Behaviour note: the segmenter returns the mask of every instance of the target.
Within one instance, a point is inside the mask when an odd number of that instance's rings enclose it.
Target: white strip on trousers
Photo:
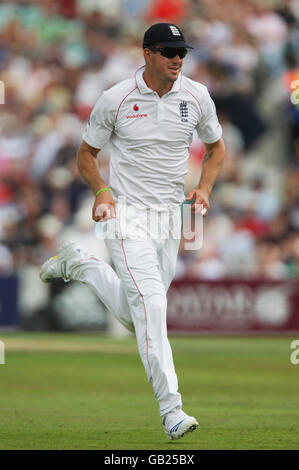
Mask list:
[[[148,211],[138,212],[131,207],[129,211],[123,205],[116,205],[116,219],[111,219],[102,223],[103,229],[110,232],[105,241],[115,268],[116,272],[108,264],[93,257],[84,260],[72,270],[72,279],[81,281],[92,287],[99,298],[124,326],[131,330],[135,330],[139,353],[149,380],[153,387],[155,396],[158,400],[161,417],[175,407],[182,405],[171,349],[167,335],[167,325],[166,321],[167,303],[166,293],[175,273],[177,256],[180,240],[180,229],[181,219],[179,206],[174,210],[163,213],[165,224],[161,218],[161,213],[155,212],[160,227],[153,238],[153,229],[155,225],[152,218],[149,225]],[[169,227],[171,227],[173,236],[168,237]],[[136,237],[136,222],[138,222],[138,236]]]

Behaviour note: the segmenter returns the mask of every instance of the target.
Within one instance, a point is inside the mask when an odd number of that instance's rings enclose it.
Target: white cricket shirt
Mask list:
[[[128,204],[158,208],[181,204],[184,199],[184,179],[188,169],[189,148],[191,144],[194,130],[196,130],[200,139],[206,143],[213,143],[221,138],[222,129],[218,121],[214,104],[205,86],[180,74],[169,92],[161,97],[147,86],[143,78],[144,66],[137,70],[134,78],[122,81],[102,94],[95,105],[83,135],[83,140],[92,147],[101,149],[106,143],[110,142],[110,167],[108,184],[115,199],[122,195]]]

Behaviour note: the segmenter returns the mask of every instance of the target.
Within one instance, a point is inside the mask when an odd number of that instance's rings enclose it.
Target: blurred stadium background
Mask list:
[[[0,116],[0,328],[19,328],[25,330],[97,330],[125,334],[87,288],[76,283],[66,285],[60,282],[44,285],[39,280],[39,267],[64,240],[75,239],[87,250],[111,262],[104,244],[94,236],[95,225],[91,218],[93,196],[77,171],[75,157],[85,124],[99,94],[120,80],[130,77],[143,62],[141,44],[144,31],[153,22],[167,21],[179,24],[195,48],[185,59],[184,74],[207,85],[216,104],[227,148],[226,161],[212,196],[212,208],[204,224],[204,244],[200,251],[184,251],[182,242],[175,281],[169,292],[169,332],[270,332],[299,330],[299,106],[291,98],[299,73],[299,0],[167,0],[13,0],[0,2],[0,78],[5,91]],[[203,154],[203,144],[194,135],[186,184],[186,193],[199,179]],[[108,174],[108,149],[102,149],[98,159],[99,170],[105,178]]]

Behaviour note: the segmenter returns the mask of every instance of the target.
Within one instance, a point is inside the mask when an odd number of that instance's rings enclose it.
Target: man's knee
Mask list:
[[[167,302],[166,293],[164,292],[160,292],[162,293],[157,293],[150,295],[148,295],[144,296],[144,300],[146,304],[149,311],[154,315],[160,316],[166,314]]]
[[[147,312],[147,319],[148,333],[151,338],[159,337],[166,334],[166,320],[167,302],[166,293],[160,293],[149,296],[145,296],[144,299],[145,308]]]
[[[148,325],[157,325],[157,328],[161,328],[161,324],[165,323],[166,319],[167,301],[166,293],[161,289],[161,292],[148,295],[143,295],[137,292],[129,294],[129,304],[134,317],[139,320],[146,323]]]

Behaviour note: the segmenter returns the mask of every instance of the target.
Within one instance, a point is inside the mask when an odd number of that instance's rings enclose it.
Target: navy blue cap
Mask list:
[[[158,45],[162,47],[184,48],[188,48],[193,49],[193,47],[187,44],[184,37],[182,32],[179,27],[173,24],[169,23],[158,23],[153,25],[145,32],[143,42],[143,48],[148,48],[154,45]]]

